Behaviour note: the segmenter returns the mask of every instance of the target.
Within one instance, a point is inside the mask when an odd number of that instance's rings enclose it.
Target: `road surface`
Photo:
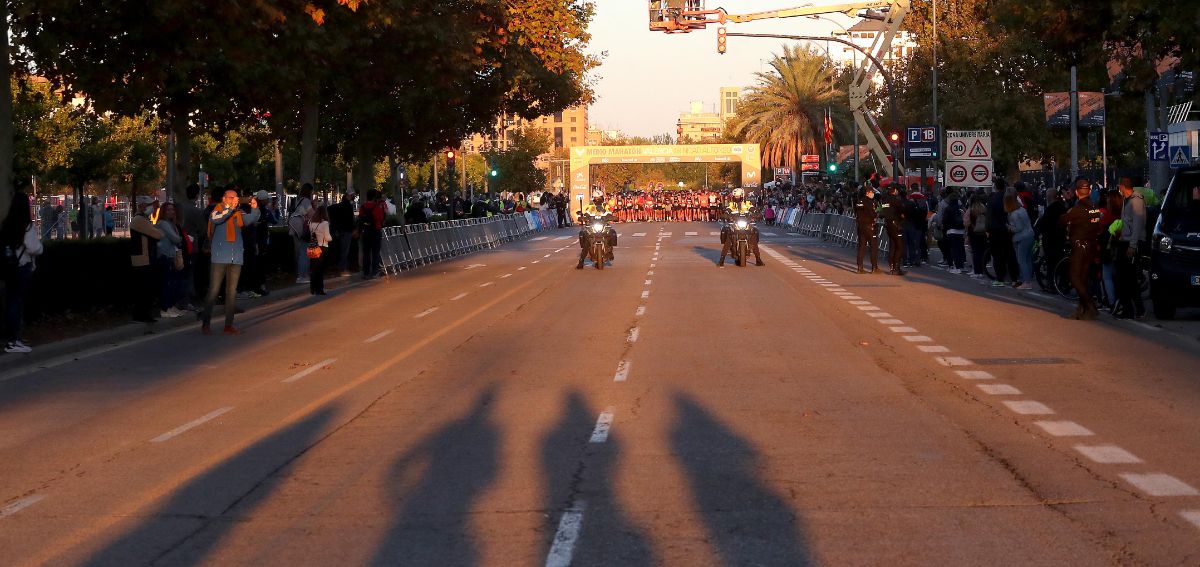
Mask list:
[[[1194,337],[1137,323],[1066,321],[1070,308],[926,268],[904,278],[854,274],[847,250],[764,229],[765,267],[714,267],[720,249],[714,224],[623,224],[616,263],[605,271],[573,269],[579,248],[570,229],[546,234],[331,295],[280,302],[242,316],[243,336],[201,336],[198,327],[168,332],[32,370],[10,371],[0,377],[0,546],[4,565],[687,565],[1197,565],[1200,561],[1200,368]]]

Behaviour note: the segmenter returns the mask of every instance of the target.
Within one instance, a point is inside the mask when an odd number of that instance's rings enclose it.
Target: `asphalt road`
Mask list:
[[[574,232],[560,231],[331,295],[283,302],[244,315],[242,337],[201,336],[197,327],[166,333],[37,370],[0,374],[0,561],[5,565],[925,565],[1200,565],[1200,362],[1194,337],[1139,323],[1066,321],[1067,306],[928,269],[906,277],[852,274],[848,251],[767,230],[764,267],[714,267],[719,250],[715,224],[625,224],[612,269],[576,271]]]

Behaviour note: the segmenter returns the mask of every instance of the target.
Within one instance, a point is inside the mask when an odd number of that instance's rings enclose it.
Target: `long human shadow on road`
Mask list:
[[[740,437],[694,400],[683,394],[675,394],[677,421],[671,435],[672,448],[687,475],[691,493],[707,527],[710,538],[724,563],[730,566],[757,565],[801,566],[812,565],[813,561],[800,536],[802,522],[783,499],[762,483],[756,472],[759,458],[751,443]]]
[[[144,517],[141,523],[90,557],[86,565],[90,567],[119,567],[148,564],[162,560],[172,565],[192,565],[203,563],[206,557],[237,523],[237,516],[243,516],[264,502],[279,485],[283,470],[320,438],[333,416],[333,409],[324,409],[259,441],[177,489],[166,503]]]
[[[543,439],[541,453],[543,473],[546,479],[546,509],[551,511],[544,526],[549,536],[541,557],[546,557],[564,511],[583,502],[586,506],[582,525],[575,549],[573,566],[594,565],[648,566],[655,564],[647,539],[621,510],[614,494],[613,475],[619,453],[619,439],[611,433],[606,443],[600,444],[589,443],[589,437],[599,412],[589,409],[581,394],[572,392],[567,395],[563,417]]]
[[[393,483],[400,484],[419,471],[420,477],[411,483],[411,488],[394,487],[384,504],[396,507],[395,521],[386,534],[371,563],[380,566],[410,565],[415,566],[469,566],[481,563],[469,531],[471,505],[495,480],[499,466],[499,431],[491,415],[491,405],[495,397],[494,384],[481,394],[464,417],[439,429],[396,460],[388,474]]]

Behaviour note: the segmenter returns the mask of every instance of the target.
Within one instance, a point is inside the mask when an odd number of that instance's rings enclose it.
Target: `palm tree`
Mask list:
[[[846,124],[849,113],[847,93],[836,85],[830,85],[834,76],[825,56],[796,46],[791,47],[784,45],[782,55],[776,55],[770,63],[772,71],[755,73],[759,84],[751,88],[739,104],[734,126],[739,138],[748,143],[756,143],[761,146],[763,165],[770,167],[780,166],[797,168],[803,154],[824,153],[817,150],[824,147],[824,115],[827,107],[832,110],[835,124]]]

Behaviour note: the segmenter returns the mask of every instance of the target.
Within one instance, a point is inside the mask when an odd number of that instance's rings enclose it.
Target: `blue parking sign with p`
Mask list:
[[[940,146],[939,128],[935,126],[906,127],[905,160],[935,160],[939,158],[938,150]]]
[[[1170,161],[1170,156],[1167,132],[1155,131],[1149,134],[1149,145],[1148,152],[1150,161]]]

